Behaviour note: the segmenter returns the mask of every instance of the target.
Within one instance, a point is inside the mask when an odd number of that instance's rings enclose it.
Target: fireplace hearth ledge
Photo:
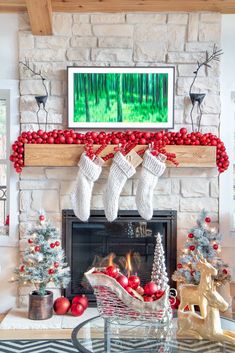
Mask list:
[[[24,330],[28,330],[61,329],[73,329],[79,324],[89,319],[98,315],[98,311],[95,307],[87,309],[82,316],[78,317],[73,316],[69,314],[67,315],[56,315],[54,314],[52,318],[47,320],[32,320],[28,319],[28,311],[27,306],[23,308],[15,308],[11,309],[3,320],[0,325],[0,329],[4,330],[15,329]],[[101,323],[102,326],[102,320]]]

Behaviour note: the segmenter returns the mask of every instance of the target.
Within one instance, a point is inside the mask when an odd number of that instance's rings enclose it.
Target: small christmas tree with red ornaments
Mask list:
[[[174,273],[172,277],[175,281],[182,283],[199,284],[200,278],[200,272],[196,269],[197,261],[194,255],[199,251],[207,261],[213,265],[218,271],[218,275],[214,279],[217,285],[226,284],[224,283],[231,281],[231,277],[229,269],[227,264],[218,256],[221,251],[221,234],[219,234],[215,228],[211,226],[211,219],[206,211],[203,209],[197,221],[197,225],[189,231],[185,245],[183,250],[179,258],[179,261],[177,265],[177,269]]]
[[[39,217],[38,226],[28,232],[28,247],[25,249],[21,263],[19,267],[15,271],[18,282],[25,284],[34,284],[38,292],[38,294],[42,296],[46,294],[46,286],[51,282],[56,286],[60,286],[64,288],[67,286],[70,280],[70,270],[65,261],[64,251],[61,247],[58,230],[47,221],[45,215],[41,214]]]

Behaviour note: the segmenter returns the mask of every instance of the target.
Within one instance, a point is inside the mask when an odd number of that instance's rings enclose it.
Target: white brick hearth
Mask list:
[[[19,33],[19,51],[21,60],[27,59],[34,64],[35,69],[41,69],[48,80],[47,84],[50,94],[47,107],[49,111],[49,129],[67,127],[67,97],[66,67],[71,65],[84,66],[151,66],[172,65],[176,67],[175,101],[175,129],[185,126],[190,130],[189,112],[191,108],[189,102],[188,93],[197,61],[205,57],[205,50],[210,50],[216,42],[219,46],[220,38],[221,15],[212,13],[132,14],[66,14],[60,13],[53,16],[54,37],[34,37],[29,30],[28,20],[25,15],[21,15],[21,29]],[[213,222],[218,223],[218,176],[217,169],[209,168],[168,168],[155,189],[154,202],[155,209],[173,209],[178,211],[178,250],[182,247],[188,228],[193,225],[200,210],[205,207],[211,214]],[[77,173],[77,168],[24,168],[20,181],[20,236],[21,250],[23,249],[26,229],[37,217],[37,211],[43,208],[57,227],[61,228],[61,209],[71,209],[69,196]],[[216,62],[211,69],[201,71],[194,88],[207,94],[203,109],[202,127],[204,132],[219,133],[220,96],[219,66]],[[37,80],[21,67],[20,72],[20,97],[21,130],[37,130],[36,119],[36,107],[34,95],[41,93],[41,86]],[[126,184],[120,199],[120,209],[136,209],[135,202],[136,182],[140,171],[137,171],[136,175]],[[95,187],[92,202],[92,209],[103,209],[102,194],[109,168],[105,168]],[[21,290],[21,300],[25,303],[27,290]]]

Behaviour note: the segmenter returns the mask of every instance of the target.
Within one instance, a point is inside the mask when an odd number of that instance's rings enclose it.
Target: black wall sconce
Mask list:
[[[191,123],[192,125],[192,130],[193,132],[198,131],[200,131],[201,127],[202,112],[201,105],[206,95],[205,93],[198,93],[192,92],[194,83],[195,83],[197,77],[200,70],[203,66],[210,68],[211,66],[209,63],[213,61],[220,61],[220,57],[223,53],[221,49],[217,49],[217,47],[214,43],[213,49],[211,54],[209,54],[207,50],[206,53],[206,60],[200,63],[197,63],[197,69],[193,72],[194,76],[193,80],[190,86],[189,92],[189,96],[192,104],[192,108],[190,112]],[[195,130],[193,118],[193,113],[194,109],[197,105],[197,119],[196,130]]]

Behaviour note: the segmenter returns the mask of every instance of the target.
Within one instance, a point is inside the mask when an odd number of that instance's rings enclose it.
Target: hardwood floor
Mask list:
[[[17,339],[70,339],[71,337],[72,329],[61,329],[57,330],[53,329],[49,330],[47,329],[45,330],[0,330],[0,340]],[[6,315],[7,314],[0,314],[0,322],[3,320]]]

